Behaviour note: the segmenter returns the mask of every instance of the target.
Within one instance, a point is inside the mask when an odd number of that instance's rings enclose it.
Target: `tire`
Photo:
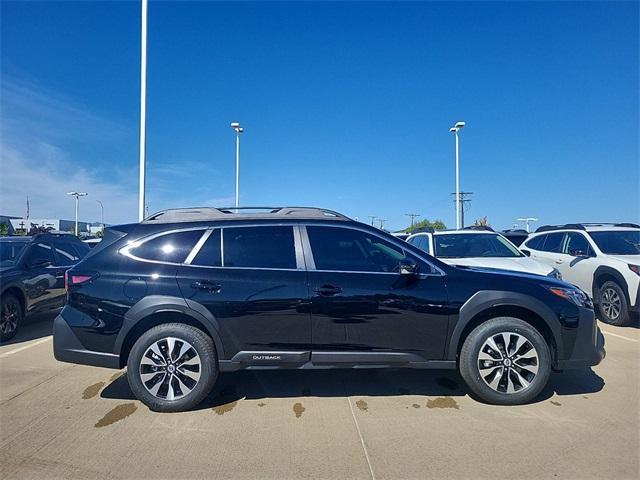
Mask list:
[[[534,327],[520,319],[509,317],[498,317],[487,321],[475,328],[465,339],[459,358],[459,371],[469,388],[480,400],[491,404],[504,405],[515,405],[527,403],[536,398],[548,382],[551,368],[551,356],[549,347],[545,339]],[[504,355],[505,335],[509,343],[508,356]],[[490,346],[495,345],[497,350]]]
[[[206,334],[193,326],[177,323],[158,325],[150,329],[137,340],[130,352],[127,364],[127,375],[129,384],[135,396],[152,410],[160,412],[175,412],[189,410],[201,403],[211,391],[217,379],[218,373],[217,357],[213,340]],[[168,355],[171,344],[173,347],[170,361]]]
[[[8,341],[15,336],[22,323],[23,317],[23,308],[21,302],[15,295],[10,294],[6,294],[1,296],[0,305],[0,342]]]
[[[618,283],[611,281],[607,281],[599,288],[598,301],[598,305],[599,319],[608,324],[619,326],[625,326],[631,324],[631,317],[625,293]]]

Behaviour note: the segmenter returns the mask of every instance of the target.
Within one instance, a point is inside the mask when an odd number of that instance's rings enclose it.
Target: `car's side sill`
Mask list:
[[[219,369],[226,372],[244,369],[317,369],[348,368],[410,368],[433,369],[456,369],[456,362],[452,360],[426,360],[422,357],[413,353],[391,352],[360,352],[340,351],[320,352],[298,351],[240,351],[230,360],[219,360]]]

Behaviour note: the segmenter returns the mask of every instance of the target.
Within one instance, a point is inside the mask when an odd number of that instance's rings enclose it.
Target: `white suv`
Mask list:
[[[640,226],[635,224],[622,223],[620,224],[575,224],[541,227],[521,245],[522,251],[533,258],[556,268],[560,271],[564,280],[577,286],[592,297],[594,303],[598,305],[599,317],[602,321],[615,325],[628,325],[631,321],[631,311],[638,311],[640,307]]]
[[[527,257],[519,249],[503,236],[487,228],[479,229],[468,228],[460,230],[436,230],[428,229],[412,235],[406,239],[407,242],[448,264],[498,269],[516,271],[554,277],[560,279],[559,271],[555,268]]]

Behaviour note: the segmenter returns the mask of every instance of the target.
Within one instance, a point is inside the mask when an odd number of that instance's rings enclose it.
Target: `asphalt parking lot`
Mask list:
[[[223,375],[210,398],[194,412],[157,415],[132,397],[123,372],[56,362],[52,355],[51,318],[26,325],[14,342],[0,346],[0,472],[2,478],[219,478],[337,478],[341,479],[468,478],[639,478],[640,399],[639,395],[640,329],[602,326],[606,338],[607,358],[593,369],[553,375],[548,388],[534,404],[516,407],[487,406],[471,399],[459,376],[450,372],[411,370],[246,371]]]

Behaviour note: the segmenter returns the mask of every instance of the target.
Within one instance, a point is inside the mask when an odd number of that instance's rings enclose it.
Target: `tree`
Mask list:
[[[0,223],[0,236],[4,236],[8,235],[8,225],[5,223]]]
[[[95,235],[97,239],[98,238],[103,238],[104,234],[104,226],[103,229],[97,231]]]
[[[476,219],[473,225],[475,226],[479,226],[486,227],[490,226],[488,220],[487,216],[486,216]]]
[[[423,219],[412,226],[407,227],[404,231],[407,233],[411,233],[416,230],[429,227],[435,230],[442,230],[447,228],[445,224],[442,220],[438,219],[431,221],[427,219]]]

